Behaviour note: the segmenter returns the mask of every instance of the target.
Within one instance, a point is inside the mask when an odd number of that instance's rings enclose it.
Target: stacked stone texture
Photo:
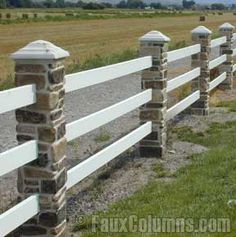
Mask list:
[[[233,67],[234,63],[233,58],[233,35],[235,27],[228,23],[226,23],[221,26],[220,25],[219,31],[221,36],[226,36],[227,40],[228,41],[224,44],[220,46],[220,54],[222,55],[226,54],[227,56],[227,61],[223,63],[220,67],[220,73],[226,72],[226,77],[227,77],[225,81],[221,83],[220,88],[225,89],[232,89],[233,87]]]
[[[36,103],[32,105],[16,110],[16,119],[18,123],[16,129],[19,144],[32,140],[38,140],[38,159],[24,166],[18,170],[18,190],[23,199],[33,194],[39,194],[39,202],[40,210],[39,214],[27,222],[18,229],[19,236],[56,236],[60,237],[65,236],[66,224],[66,184],[67,174],[64,161],[65,161],[66,146],[67,142],[65,138],[65,118],[63,114],[64,98],[65,93],[64,84],[64,75],[65,71],[62,59],[69,54],[67,52],[47,42],[42,41],[38,41],[33,43],[12,55],[16,62],[15,69],[15,81],[17,86],[32,84],[36,84]],[[39,53],[39,58],[32,55],[31,48],[42,49]],[[61,54],[61,58],[57,56],[56,50]],[[52,55],[45,56],[50,53]]]
[[[143,157],[161,157],[165,154],[166,150],[167,131],[166,124],[167,100],[167,94],[166,90],[167,84],[167,55],[169,38],[157,31],[152,31],[140,38],[140,56],[152,56],[152,68],[142,71],[142,77],[141,81],[143,90],[152,89],[152,101],[146,104],[140,108],[140,120],[142,124],[148,121],[152,121],[152,133],[143,139],[140,143],[140,155]]]
[[[210,75],[210,71],[209,67],[211,46],[211,36],[212,32],[206,28],[202,26],[198,27],[192,31],[192,41],[193,45],[195,44],[199,44],[201,45],[201,49],[200,53],[192,56],[192,67],[200,67],[201,73],[200,71],[200,76],[192,81],[192,89],[193,91],[200,90],[200,99],[191,106],[191,111],[193,114],[200,115],[208,115],[209,113],[209,101],[210,95],[209,97]]]

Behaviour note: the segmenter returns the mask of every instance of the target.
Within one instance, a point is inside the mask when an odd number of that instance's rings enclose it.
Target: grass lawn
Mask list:
[[[213,123],[205,133],[194,133],[191,129],[186,127],[175,129],[174,130],[180,140],[189,141],[194,143],[201,144],[209,148],[208,152],[188,158],[192,161],[190,165],[183,168],[176,172],[171,182],[159,181],[155,181],[139,191],[134,195],[111,206],[107,212],[97,213],[100,217],[119,217],[124,218],[133,215],[146,218],[150,215],[158,217],[175,218],[192,218],[196,221],[201,218],[229,218],[231,223],[231,233],[212,233],[208,232],[204,233],[140,233],[91,233],[91,217],[86,218],[87,221],[81,225],[77,223],[74,230],[85,230],[83,237],[102,236],[158,236],[182,236],[180,237],[189,236],[219,236],[236,237],[236,207],[229,208],[227,204],[228,200],[236,198],[236,121],[223,124]],[[233,102],[228,105],[231,107]]]

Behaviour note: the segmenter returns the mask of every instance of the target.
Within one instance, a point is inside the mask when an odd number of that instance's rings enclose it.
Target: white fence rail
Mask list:
[[[227,40],[226,36],[225,36],[218,38],[211,41],[211,48],[217,47],[221,45],[226,43],[227,41]]]
[[[127,99],[109,107],[92,114],[76,121],[71,123],[66,126],[66,137],[68,141],[70,141],[91,131],[117,118],[131,111],[148,102],[152,99],[152,90],[150,89],[145,91]]]
[[[0,176],[1,176],[7,173],[24,165],[36,159],[37,159],[38,155],[37,142],[35,141],[30,141],[23,144],[0,154]]]
[[[8,234],[13,230],[15,229],[34,216],[39,212],[39,206],[38,195],[33,195],[26,199],[7,211],[0,215],[0,236],[2,237]]]
[[[152,129],[152,122],[148,122],[138,128],[122,138],[109,146],[76,166],[68,171],[67,189],[71,188],[73,186],[104,165],[132,146],[138,142],[146,136],[151,133]]]
[[[215,88],[226,79],[226,73],[225,72],[223,73],[212,81],[211,80],[209,89],[210,91],[214,89]]]
[[[236,63],[233,67],[233,72],[235,72],[236,70]]]
[[[233,50],[233,56],[232,54],[233,57],[236,56],[236,49]]]
[[[151,56],[148,56],[144,57],[116,64],[98,68],[90,70],[72,74],[66,75],[65,78],[66,82],[65,87],[66,92],[70,92],[90,86],[101,83],[121,77],[130,74],[146,69],[152,67],[152,58]]]
[[[166,119],[169,120],[171,119],[178,114],[187,108],[192,104],[197,101],[200,97],[200,91],[197,91],[193,93],[175,105],[169,109],[167,110],[167,114]]]
[[[195,45],[180,49],[171,51],[167,53],[167,57],[168,63],[176,61],[180,59],[182,59],[198,53],[200,53],[201,46],[199,45],[201,44],[196,44],[198,45]]]
[[[200,76],[200,68],[196,68],[191,71],[177,77],[168,81],[167,82],[167,92],[169,92],[187,83],[191,81],[199,76]]]
[[[210,61],[209,66],[209,68],[210,70],[215,68],[216,67],[217,67],[223,63],[227,60],[227,56],[225,55],[223,55],[215,59]]]
[[[13,110],[29,105],[34,104],[36,101],[36,90],[35,85],[28,85],[20,87],[19,87],[3,91],[0,92],[0,114],[3,113]]]

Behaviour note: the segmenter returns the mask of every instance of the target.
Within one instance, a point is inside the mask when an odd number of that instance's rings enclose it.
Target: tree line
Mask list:
[[[114,7],[123,9],[127,8],[128,9],[143,9],[148,7],[154,9],[164,9],[168,8],[160,3],[153,3],[147,4],[141,0],[121,0],[118,4],[114,5],[111,4],[107,2],[98,3],[96,2],[86,2],[86,3],[81,0],[77,2],[73,2],[62,0],[46,0],[42,1],[24,0],[0,0],[0,8],[57,8],[76,7],[86,9],[94,9],[96,10],[108,8],[112,8]],[[185,9],[192,9],[196,4],[194,0],[183,0],[182,3],[182,8]],[[217,10],[224,10],[228,8],[224,5],[225,4],[220,3],[216,3],[211,5],[208,9]],[[236,4],[232,4],[232,9],[236,8]],[[178,9],[181,7],[179,6],[173,6]]]

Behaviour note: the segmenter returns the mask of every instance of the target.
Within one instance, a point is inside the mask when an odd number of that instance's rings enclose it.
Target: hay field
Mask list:
[[[172,42],[176,42],[184,40],[190,43],[190,30],[199,25],[203,24],[216,32],[219,25],[225,22],[229,22],[236,25],[236,16],[231,13],[226,13],[222,16],[214,15],[207,16],[207,21],[203,23],[199,23],[199,16],[188,16],[145,18],[112,19],[106,20],[75,20],[60,22],[32,22],[4,25],[0,25],[0,83],[3,83],[13,71],[14,63],[9,58],[9,54],[24,46],[30,42],[41,39],[50,41],[55,44],[69,51],[72,56],[66,60],[67,65],[97,55],[107,55],[122,51],[128,48],[138,48],[138,38],[150,30],[158,30],[172,38]]]

